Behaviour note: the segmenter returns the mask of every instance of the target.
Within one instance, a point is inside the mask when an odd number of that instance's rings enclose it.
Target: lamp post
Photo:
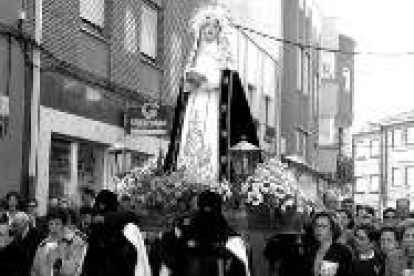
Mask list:
[[[246,137],[242,135],[240,142],[230,148],[231,163],[234,173],[234,181],[236,185],[236,190],[237,195],[240,192],[241,184],[247,177],[249,175],[253,174],[260,157],[261,149],[255,145],[252,144],[246,141]]]

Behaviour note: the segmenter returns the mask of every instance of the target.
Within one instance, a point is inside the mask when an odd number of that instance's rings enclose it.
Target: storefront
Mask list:
[[[34,189],[34,193],[39,202],[39,213],[45,213],[49,199],[53,197],[67,197],[76,204],[80,203],[80,190],[84,187],[89,187],[97,191],[104,188],[114,189],[114,182],[117,171],[117,163],[114,156],[108,150],[116,144],[122,143],[128,150],[128,166],[154,155],[158,154],[161,148],[165,153],[167,146],[167,139],[153,136],[135,136],[127,135],[123,126],[123,115],[124,109],[123,102],[107,96],[109,92],[87,86],[77,81],[68,79],[54,73],[42,76],[42,105],[40,109],[39,139],[37,157],[37,184]]]

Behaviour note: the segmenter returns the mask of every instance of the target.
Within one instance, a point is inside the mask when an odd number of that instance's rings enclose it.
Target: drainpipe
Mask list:
[[[40,51],[37,47],[33,47],[33,53],[32,60],[34,65],[33,68],[33,79],[32,92],[31,105],[30,138],[31,142],[30,146],[29,167],[29,177],[31,180],[29,189],[32,193],[38,189],[38,177],[39,179],[38,167],[37,160],[38,162],[39,134],[39,127],[40,91]],[[42,35],[42,0],[35,0],[35,25],[34,38],[37,45],[41,45]]]

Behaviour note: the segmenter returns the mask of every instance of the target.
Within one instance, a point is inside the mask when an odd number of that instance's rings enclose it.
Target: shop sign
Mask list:
[[[160,103],[153,101],[147,101],[138,106],[129,107],[127,117],[127,132],[132,135],[167,135],[167,122],[165,114],[165,109]]]

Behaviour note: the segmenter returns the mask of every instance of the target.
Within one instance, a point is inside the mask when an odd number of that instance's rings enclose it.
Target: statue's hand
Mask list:
[[[189,70],[191,71],[186,72],[186,78],[187,82],[191,83],[197,86],[198,86],[202,83],[208,80],[207,79],[203,74],[193,70]]]

